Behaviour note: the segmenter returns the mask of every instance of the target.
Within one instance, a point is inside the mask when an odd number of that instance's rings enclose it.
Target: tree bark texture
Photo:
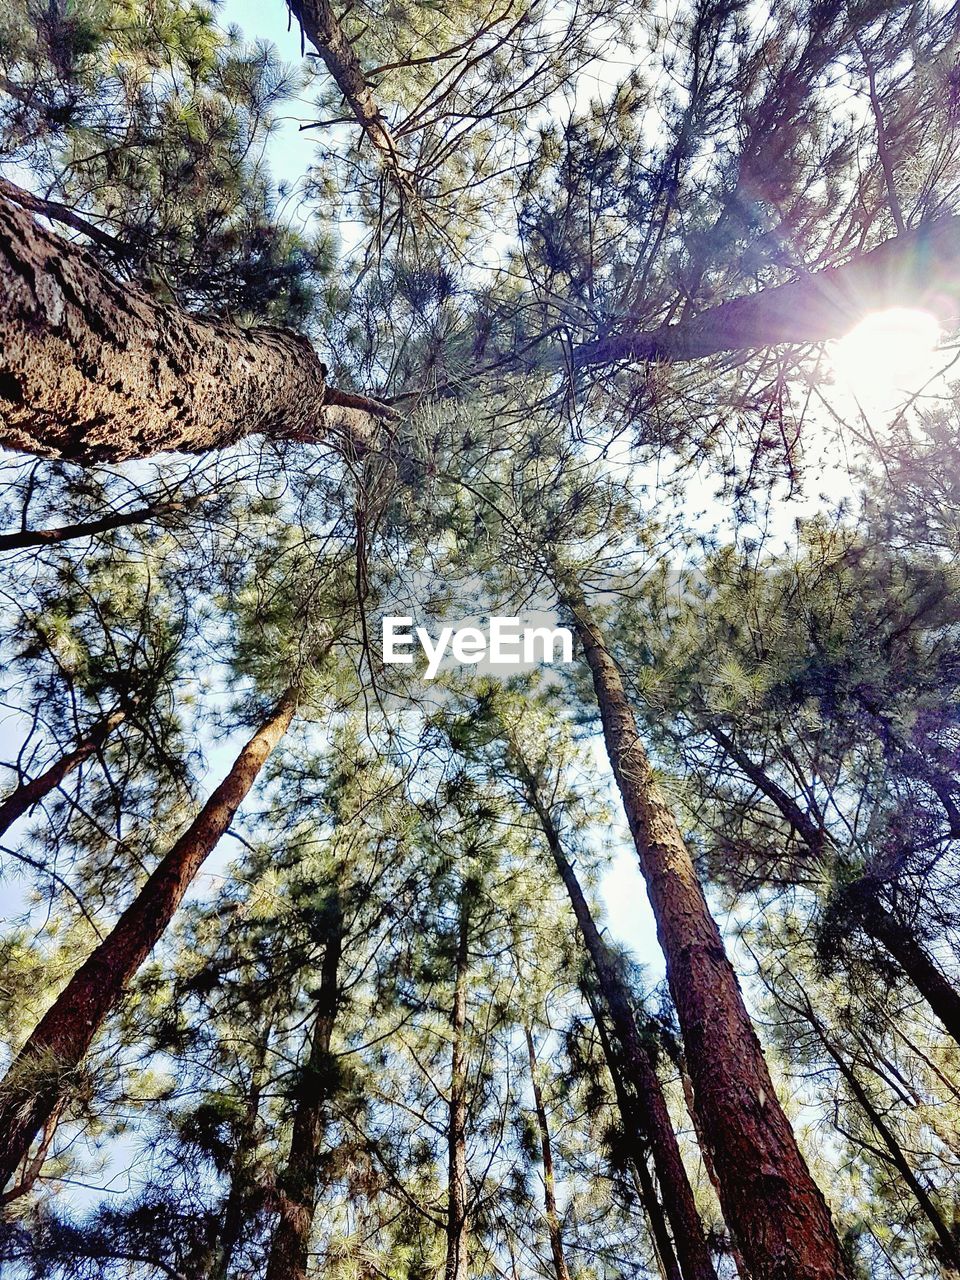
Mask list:
[[[64,1093],[99,1029],[119,1002],[125,988],[165,930],[207,856],[222,837],[265,762],[288,728],[296,708],[296,691],[289,690],[243,748],[225,779],[219,784],[187,831],[178,839],[106,937],[73,976],[31,1034],[0,1084],[0,1188],[4,1187],[28,1153],[32,1141]]]
[[[468,1184],[466,1151],[467,1085],[466,1017],[469,973],[469,939],[470,905],[468,895],[464,890],[460,901],[453,1004],[451,1014],[452,1047],[451,1052],[451,1077],[448,1110],[448,1172],[447,1239],[444,1280],[467,1280]]]
[[[666,960],[668,981],[682,1030],[696,1106],[720,1184],[722,1210],[755,1280],[836,1280],[849,1274],[826,1202],[810,1174],[773,1087],[766,1061],[745,1007],[738,982],[676,821],[654,776],[619,671],[578,589],[562,592],[591,671],[609,757],[618,784],[657,925],[658,938]]]
[[[343,910],[338,899],[331,910],[322,964],[310,1053],[294,1116],[288,1160],[280,1184],[280,1217],[273,1234],[265,1280],[306,1280],[311,1236],[319,1184],[322,1147],[328,1112],[330,1046],[338,1008],[339,972],[343,938]]]
[[[336,430],[361,440],[371,435],[371,413],[389,418],[392,412],[374,401],[336,392],[326,385],[326,370],[309,341],[289,331],[266,327],[250,329],[192,315],[153,299],[134,284],[113,279],[89,251],[40,226],[26,210],[0,190],[0,446],[86,465],[141,458],[167,451],[199,453],[223,447],[251,434],[313,442]]]
[[[638,1118],[651,1153],[674,1238],[676,1252],[684,1280],[716,1280],[716,1273],[678,1144],[664,1093],[650,1051],[642,1041],[629,994],[597,927],[575,871],[567,857],[558,830],[531,773],[521,764],[528,796],[535,809],[558,872],[568,894],[618,1041],[622,1049],[624,1066],[631,1079],[639,1112]]]
[[[0,836],[21,817],[42,800],[86,760],[101,749],[109,735],[125,718],[125,712],[118,710],[99,720],[77,744],[73,749],[63,754],[51,765],[34,779],[21,783],[0,803]]]

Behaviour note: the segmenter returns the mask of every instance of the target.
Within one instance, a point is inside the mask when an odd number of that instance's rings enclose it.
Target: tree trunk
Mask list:
[[[652,1155],[684,1280],[716,1280],[716,1274],[679,1148],[662,1087],[652,1058],[640,1035],[630,997],[596,925],[572,865],[567,858],[556,826],[528,767],[517,757],[530,802],[535,809],[559,874],[566,889],[624,1057],[624,1064],[634,1088],[642,1126]]]
[[[306,1280],[310,1243],[320,1176],[321,1146],[327,1123],[330,1083],[330,1046],[338,1007],[339,989],[339,969],[343,938],[343,911],[340,899],[335,896],[329,916],[310,1052],[304,1077],[300,1082],[287,1164],[280,1183],[280,1217],[273,1234],[265,1280]]]
[[[944,1262],[952,1275],[960,1274],[960,1245],[940,1213],[929,1194],[914,1172],[893,1132],[873,1102],[868,1092],[838,1047],[833,1043],[808,1000],[804,996],[804,1007],[790,1006],[804,1015],[814,1029],[825,1051],[834,1062],[860,1108],[883,1143],[887,1158],[904,1180],[936,1234]]]
[[[946,216],[901,234],[841,265],[801,276],[797,280],[724,302],[686,320],[650,331],[627,331],[580,345],[574,352],[574,363],[579,366],[625,361],[691,361],[730,351],[754,350],[784,344],[816,343],[842,336],[870,311],[894,306],[930,308],[947,324],[955,317],[943,313],[943,299],[960,280],[960,216]]]
[[[109,735],[125,718],[125,712],[118,710],[96,722],[82,740],[71,750],[65,753],[35,779],[20,784],[0,804],[0,836],[4,833],[21,817],[59,785],[72,772],[91,756],[100,750]]]
[[[203,499],[191,498],[185,500],[157,503],[153,505],[124,512],[119,512],[91,521],[45,529],[25,529],[0,535],[0,551],[53,545],[68,541],[90,537],[119,528],[149,522],[172,512],[187,510],[198,505]]]
[[[341,92],[348,107],[377,153],[385,171],[402,194],[415,196],[415,192],[404,169],[393,134],[374,97],[361,64],[328,0],[287,0],[288,7],[299,23],[303,32],[313,45]]]
[[[524,1027],[527,1044],[530,1074],[541,1144],[544,1184],[544,1205],[554,1269],[555,1280],[570,1280],[564,1252],[561,1228],[556,1203],[552,1148],[547,1116],[540,1083],[533,1037],[529,1026]]]
[[[451,1017],[452,1041],[451,1076],[448,1117],[448,1177],[447,1240],[444,1280],[467,1280],[468,1257],[467,1252],[467,1215],[468,1183],[466,1151],[467,1085],[466,1018],[468,981],[470,904],[467,891],[463,890],[460,901],[454,996]]]
[[[960,1044],[960,993],[909,929],[878,899],[876,887],[872,886],[866,892],[857,895],[853,906],[858,920],[869,935],[882,945],[910,980],[954,1041]],[[853,899],[848,890],[848,899]]]
[[[909,927],[902,923],[879,897],[880,886],[867,875],[844,891],[844,900],[865,932],[882,946],[910,980],[951,1037],[960,1045],[960,992],[932,958]],[[829,836],[773,778],[721,730],[714,728],[711,735],[764,795],[772,801],[814,856],[820,856],[829,843]]]
[[[5,1186],[29,1151],[33,1139],[69,1086],[70,1078],[81,1063],[96,1033],[120,1000],[126,986],[163,933],[208,854],[223,835],[266,760],[288,728],[296,707],[297,693],[290,689],[241,751],[226,778],[220,783],[189,828],[175,843],[103,941],[77,971],[30,1036],[0,1084],[0,1187]]]
[[[654,1185],[647,1162],[650,1146],[649,1138],[644,1125],[639,1116],[640,1103],[635,1091],[632,1096],[624,1083],[622,1057],[615,1052],[605,1025],[604,1010],[599,1001],[591,992],[588,983],[585,993],[600,1038],[622,1121],[629,1156],[635,1171],[637,1187],[649,1223],[654,1250],[663,1280],[684,1280],[661,1200]]]
[[[40,226],[25,209],[0,190],[0,446],[87,465],[144,457],[170,450],[197,453],[223,447],[251,434],[314,441],[336,429],[361,440],[371,434],[371,414],[388,417],[393,413],[376,402],[336,392],[326,385],[326,369],[307,340],[289,331],[266,327],[250,329],[194,316],[155,300],[133,284],[112,279],[89,251]]]
[[[720,1183],[722,1210],[755,1280],[836,1280],[848,1273],[826,1202],[811,1176],[775,1092],[736,977],[677,823],[649,765],[618,669],[578,590],[562,592],[591,670],[609,758],[622,798],[657,924],[658,938],[667,963],[667,977],[682,1030],[697,1110]]]

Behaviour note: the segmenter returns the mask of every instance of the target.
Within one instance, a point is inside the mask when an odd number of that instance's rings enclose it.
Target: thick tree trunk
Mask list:
[[[556,1202],[552,1147],[548,1120],[541,1087],[533,1037],[529,1026],[524,1027],[528,1052],[529,1068],[540,1137],[543,1166],[544,1192],[544,1205],[554,1270],[555,1280],[571,1280],[565,1257],[561,1228]]]
[[[379,107],[367,81],[363,68],[332,7],[327,0],[287,0],[288,8],[299,23],[303,32],[313,45],[341,92],[345,102],[379,156],[384,169],[402,194],[416,196],[411,182],[403,167],[401,157],[391,130]]]
[[[77,971],[34,1030],[0,1083],[0,1187],[5,1186],[29,1151],[33,1139],[69,1086],[70,1077],[81,1063],[93,1039],[119,1001],[126,986],[163,933],[208,854],[223,835],[267,759],[288,728],[296,707],[296,692],[290,690],[241,751],[226,778],[220,783],[189,828],[175,843],[103,941]]]
[[[810,1174],[773,1087],[766,1061],[746,1010],[738,982],[679,829],[647,758],[619,671],[577,588],[563,593],[592,674],[608,753],[638,854],[667,965],[667,976],[680,1023],[698,1112],[720,1184],[722,1210],[755,1280],[836,1280],[848,1273],[826,1202]]]
[[[530,802],[535,809],[559,874],[569,897],[615,1032],[623,1051],[624,1066],[634,1086],[640,1122],[652,1155],[684,1280],[716,1280],[716,1274],[654,1062],[640,1035],[628,993],[599,932],[572,865],[567,858],[551,812],[544,803],[535,779],[525,764],[516,756]]]
[[[451,1056],[451,1075],[448,1111],[448,1172],[447,1239],[444,1280],[467,1280],[468,1184],[466,1151],[467,1085],[466,1017],[469,969],[469,937],[470,903],[466,889],[460,899],[454,994],[451,1016],[452,1045]]]
[[[21,817],[59,785],[72,772],[91,756],[100,750],[109,735],[125,718],[125,713],[119,709],[98,721],[71,751],[65,753],[36,778],[18,785],[0,804],[0,836]]]
[[[894,306],[929,308],[948,324],[957,319],[951,303],[945,312],[944,303],[960,279],[960,216],[946,216],[897,236],[839,266],[804,275],[797,280],[725,302],[688,319],[650,331],[629,330],[578,346],[572,358],[577,366],[627,361],[690,361],[726,352],[754,350],[776,345],[818,342],[841,337],[871,310]]]
[[[280,1217],[273,1234],[265,1280],[306,1280],[310,1242],[319,1184],[323,1137],[327,1123],[330,1045],[338,1008],[339,988],[339,969],[343,938],[343,910],[339,899],[335,899],[330,909],[309,1058],[294,1116],[288,1160],[280,1184]]]
[[[879,895],[880,886],[865,877],[845,890],[844,899],[866,933],[882,946],[910,980],[951,1037],[960,1045],[960,992],[922,945],[913,931],[884,904]],[[829,843],[828,835],[775,780],[725,733],[716,728],[711,731],[713,737],[765,796],[773,802],[786,821],[791,825],[814,856],[820,856]]]
[[[253,434],[313,442],[336,430],[360,440],[371,435],[371,413],[388,418],[392,412],[373,401],[336,392],[325,384],[326,370],[309,341],[291,332],[268,328],[248,329],[191,315],[153,299],[135,285],[113,279],[89,251],[40,226],[26,210],[0,190],[0,446],[86,465],[146,457],[163,451],[206,452]]]

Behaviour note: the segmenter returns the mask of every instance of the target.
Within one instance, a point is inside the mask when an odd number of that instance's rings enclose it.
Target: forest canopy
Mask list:
[[[948,1280],[960,1270],[960,418],[960,9],[944,2],[415,0],[7,0],[0,17],[0,1275],[21,1280]],[[536,638],[511,667],[484,659],[500,620]]]

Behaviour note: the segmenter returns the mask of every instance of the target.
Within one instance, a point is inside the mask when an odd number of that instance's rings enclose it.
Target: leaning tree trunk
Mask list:
[[[868,875],[848,886],[843,893],[843,900],[857,922],[888,954],[912,983],[951,1037],[960,1045],[960,992],[927,951],[913,930],[901,921],[880,898],[880,883]],[[789,794],[726,733],[715,726],[710,734],[754,784],[775,806],[795,831],[814,857],[820,857],[829,846],[830,837]]]
[[[555,865],[567,891],[596,976],[597,982],[623,1052],[624,1063],[634,1089],[640,1122],[647,1138],[673,1234],[677,1257],[685,1280],[716,1280],[716,1273],[655,1065],[640,1035],[630,997],[596,925],[574,869],[567,857],[551,812],[544,803],[535,778],[518,754],[514,752],[529,800],[537,814]]]
[[[220,448],[250,434],[313,442],[337,429],[361,440],[371,434],[371,417],[393,417],[390,410],[372,400],[333,391],[326,383],[326,369],[307,339],[286,330],[265,327],[249,329],[192,315],[154,299],[133,284],[111,278],[91,252],[42,227],[4,189],[0,190],[0,446],[87,465],[144,457],[170,450],[198,453]]]
[[[555,1276],[555,1280],[571,1280],[565,1257],[562,1234],[556,1202],[552,1145],[546,1109],[544,1104],[533,1037],[529,1026],[524,1027],[528,1053],[529,1069],[540,1136],[544,1185],[544,1206]]]
[[[605,1022],[610,1010],[604,1008],[597,993],[587,982],[584,986],[584,994],[592,1013],[612,1082],[619,1112],[622,1120],[627,1152],[635,1171],[638,1194],[648,1219],[654,1251],[663,1280],[684,1280],[662,1203],[647,1163],[650,1152],[650,1142],[646,1127],[639,1115],[640,1105],[635,1092],[632,1096],[624,1081],[622,1055],[614,1049]]]
[[[0,804],[0,836],[21,817],[43,799],[86,760],[100,750],[109,735],[125,718],[125,712],[118,710],[97,721],[75,747],[62,755],[42,773],[32,780],[19,784]]]
[[[466,1150],[467,1080],[466,1021],[469,964],[469,933],[470,905],[468,895],[464,889],[460,899],[454,994],[451,1016],[452,1045],[451,1056],[451,1077],[448,1110],[448,1193],[446,1234],[447,1238],[444,1280],[467,1280],[468,1184]]]
[[[326,1129],[330,1073],[330,1046],[338,1007],[340,962],[343,937],[343,909],[339,898],[335,896],[329,915],[310,1051],[294,1116],[288,1160],[280,1182],[280,1216],[272,1238],[265,1280],[306,1280],[310,1242],[319,1185],[323,1135]]]
[[[223,835],[267,759],[288,728],[296,707],[297,693],[290,689],[241,751],[226,778],[220,783],[186,832],[175,843],[103,941],[77,971],[30,1036],[0,1083],[0,1187],[4,1187],[26,1156],[34,1138],[69,1087],[72,1074],[78,1069],[96,1033],[120,1000],[126,986],[163,933],[203,863]]]
[[[724,1217],[737,1239],[754,1280],[836,1280],[849,1274],[826,1202],[810,1174],[788,1120],[775,1093],[763,1052],[745,1007],[739,984],[678,826],[646,755],[619,671],[578,588],[562,592],[592,674],[608,754],[621,795],[657,925],[658,938],[666,960],[668,981],[680,1023],[696,1106],[719,1180]]]

